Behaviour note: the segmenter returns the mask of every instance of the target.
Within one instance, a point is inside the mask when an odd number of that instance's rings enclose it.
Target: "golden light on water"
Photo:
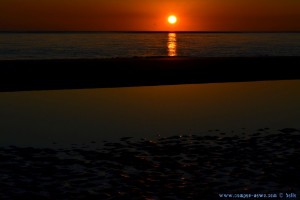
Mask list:
[[[176,37],[176,33],[169,33],[168,36],[168,41],[167,45],[168,49],[168,56],[177,56],[177,44]]]

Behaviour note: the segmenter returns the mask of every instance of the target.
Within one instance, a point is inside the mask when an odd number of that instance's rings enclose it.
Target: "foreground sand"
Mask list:
[[[200,83],[246,81],[269,80],[300,79],[300,57],[257,57],[243,58],[239,57],[235,58],[197,58],[175,57],[151,57],[149,58],[126,58],[104,59],[57,60],[20,60],[0,61],[1,70],[0,91],[44,90],[53,89],[63,89],[113,87],[141,86],[154,85]]]
[[[61,149],[53,148],[42,149],[14,147],[0,148],[0,199],[211,199],[221,199],[219,193],[259,194],[264,193],[268,194],[293,193],[300,195],[300,148],[300,130],[288,128],[277,131],[266,128],[253,133],[247,133],[247,131],[237,132],[235,136],[230,136],[225,133],[219,132],[216,136],[208,135],[204,136],[190,135],[175,136],[164,138],[158,137],[154,140],[122,138],[116,143],[105,142],[97,148],[82,147],[75,145],[71,148],[65,148]]]

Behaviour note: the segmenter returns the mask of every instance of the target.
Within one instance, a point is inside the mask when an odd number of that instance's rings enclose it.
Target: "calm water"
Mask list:
[[[101,58],[145,56],[190,56],[195,57],[234,56],[300,56],[300,33],[225,33],[130,33],[46,33],[8,34],[2,33],[0,36],[0,59],[41,59],[64,58]]]
[[[185,134],[201,134],[211,129],[219,129],[228,133],[233,130],[239,133],[245,128],[250,131],[268,127],[276,130],[284,128],[300,128],[300,80],[294,81],[271,81],[240,83],[197,84],[193,85],[164,86],[146,87],[88,89],[84,90],[45,91],[0,93],[0,145],[51,146],[53,141],[65,145],[87,143],[91,141],[113,140],[121,137],[130,136],[137,138],[149,138],[154,137],[158,134],[165,136]]]

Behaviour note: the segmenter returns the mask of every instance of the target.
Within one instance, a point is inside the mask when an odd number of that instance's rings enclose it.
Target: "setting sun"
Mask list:
[[[177,21],[177,17],[173,15],[172,15],[168,17],[168,22],[171,24],[175,24]]]

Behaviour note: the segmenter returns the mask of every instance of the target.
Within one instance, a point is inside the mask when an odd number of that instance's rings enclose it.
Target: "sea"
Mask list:
[[[299,178],[300,148],[300,80],[277,80],[273,81],[169,85],[135,87],[9,92],[0,92],[0,199],[155,199],[221,199],[233,195],[250,199],[262,197],[292,199],[300,195]],[[250,56],[300,56],[300,33],[0,33],[0,60],[35,59],[65,59],[170,56],[207,57]],[[270,74],[273,68],[268,65]]]
[[[158,137],[164,137],[186,135],[210,135],[222,132],[228,135],[237,135],[253,133],[262,128],[272,133],[284,128],[294,128],[299,129],[300,109],[300,80],[282,80],[277,81],[268,81],[237,83],[221,83],[133,87],[40,91],[6,92],[0,92],[0,146],[7,146],[11,145],[33,147],[69,148],[73,144],[90,144],[92,140],[97,147],[103,141],[118,141],[123,137],[154,139]],[[35,59],[59,59],[100,58],[168,56],[207,57],[246,56],[300,56],[300,33],[168,33],[164,32],[158,33],[91,33],[0,33],[0,60]]]
[[[168,85],[135,87],[79,89],[38,91],[0,92],[0,199],[91,199],[183,199],[221,199],[226,195],[237,194],[247,198],[256,195],[269,195],[266,197],[295,197],[300,195],[299,179],[300,137],[300,80],[277,80],[250,82]],[[300,33],[129,33],[0,33],[0,60],[37,59],[95,59],[100,58],[170,56],[205,57],[300,56]]]
[[[70,59],[89,58],[87,59],[102,58],[132,57],[173,56],[196,57],[223,57],[284,56],[300,56],[300,33],[217,33],[195,32],[118,32],[44,32],[42,33],[0,33],[0,59],[5,60],[28,59]]]

